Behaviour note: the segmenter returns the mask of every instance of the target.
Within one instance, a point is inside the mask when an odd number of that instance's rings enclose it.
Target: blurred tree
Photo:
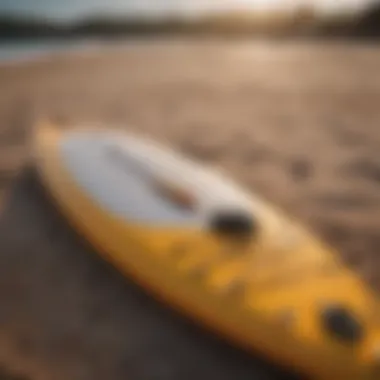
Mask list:
[[[294,21],[296,25],[302,25],[309,24],[315,21],[317,17],[316,11],[313,5],[311,4],[303,4],[298,7],[295,11],[294,16]]]
[[[362,36],[367,36],[380,37],[380,3],[376,3],[371,6],[363,13],[361,17],[359,17],[357,22],[355,23],[354,32]]]

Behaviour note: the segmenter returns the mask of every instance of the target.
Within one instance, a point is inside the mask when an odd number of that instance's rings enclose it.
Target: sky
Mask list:
[[[139,13],[155,15],[160,14],[175,13],[190,14],[230,9],[237,10],[249,10],[290,9],[300,4],[312,4],[322,11],[334,11],[342,9],[356,9],[370,2],[378,1],[380,0],[0,0],[0,13],[4,12],[9,13],[19,13],[29,15],[39,15],[56,18],[69,19],[80,17],[90,14],[105,12],[109,14],[134,13]]]

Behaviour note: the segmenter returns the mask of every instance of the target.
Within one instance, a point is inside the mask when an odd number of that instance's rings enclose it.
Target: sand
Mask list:
[[[278,378],[239,353],[202,335],[160,308],[91,254],[54,213],[30,171],[17,172],[28,162],[28,138],[34,114],[47,113],[65,122],[106,123],[144,132],[190,155],[209,163],[223,166],[233,177],[300,220],[337,249],[346,261],[377,288],[380,282],[380,259],[377,252],[380,246],[380,106],[380,46],[366,44],[243,41],[237,42],[182,40],[173,39],[130,43],[123,46],[109,46],[105,51],[66,55],[23,64],[0,66],[0,189],[3,211],[0,218],[0,299],[3,311],[0,332],[0,362],[17,373],[26,373],[37,379],[145,379],[270,379]],[[14,183],[8,196],[4,196],[13,179]]]

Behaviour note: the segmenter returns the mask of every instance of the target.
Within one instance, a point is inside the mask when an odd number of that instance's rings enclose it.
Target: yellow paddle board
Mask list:
[[[244,191],[221,173],[189,160],[178,153],[162,147],[148,139],[116,130],[98,130],[86,128],[60,131],[49,123],[39,123],[34,138],[35,162],[43,183],[65,216],[86,239],[91,242],[103,257],[154,295],[204,327],[254,354],[260,354],[281,365],[289,367],[318,380],[380,380],[380,320],[378,299],[364,283],[338,260],[336,254],[301,227],[254,195]]]

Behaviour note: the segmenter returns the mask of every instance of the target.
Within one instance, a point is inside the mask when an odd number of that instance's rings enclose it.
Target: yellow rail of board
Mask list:
[[[284,366],[294,368],[318,380],[375,380],[380,379],[376,355],[380,344],[380,324],[378,300],[362,281],[336,260],[336,255],[307,232],[270,207],[261,221],[264,227],[259,240],[246,246],[229,245],[204,231],[154,228],[128,224],[101,208],[84,193],[71,177],[60,158],[59,143],[72,132],[61,132],[50,123],[42,123],[37,126],[34,137],[34,157],[41,179],[68,220],[97,250],[100,255],[159,299],[215,333],[253,353],[259,353]],[[354,345],[342,343],[329,335],[322,327],[319,319],[322,308],[331,303],[339,303],[352,310],[357,314],[367,333],[361,342]]]

